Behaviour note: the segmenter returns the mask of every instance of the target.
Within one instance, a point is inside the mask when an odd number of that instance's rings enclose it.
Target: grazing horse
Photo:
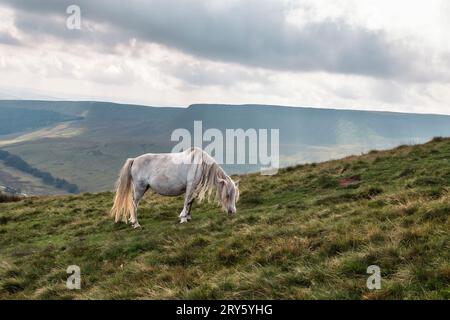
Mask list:
[[[217,192],[216,198],[228,214],[236,214],[236,203],[239,198],[238,182],[234,182],[215,161],[212,157],[199,148],[194,147],[179,153],[144,154],[136,158],[127,160],[121,170],[116,185],[116,192],[113,206],[111,210],[111,215],[117,222],[121,220],[130,222],[135,229],[140,227],[137,217],[137,210],[139,202],[146,191],[150,188],[159,194],[166,196],[177,196],[185,193],[184,205],[180,215],[180,223],[185,223],[191,220],[191,207],[195,197],[202,201],[205,197],[209,200],[213,189],[216,188]]]

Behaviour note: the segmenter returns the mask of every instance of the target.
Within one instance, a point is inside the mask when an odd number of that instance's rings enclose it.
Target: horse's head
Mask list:
[[[239,199],[239,181],[235,182],[230,178],[228,177],[225,179],[219,179],[219,183],[221,184],[221,188],[219,189],[220,197],[223,207],[227,213],[231,215],[236,213],[236,203]]]

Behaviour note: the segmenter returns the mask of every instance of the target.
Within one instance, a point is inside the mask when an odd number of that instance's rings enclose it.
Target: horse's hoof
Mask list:
[[[181,217],[180,224],[187,223],[188,221],[188,219],[184,217],[182,219]]]
[[[191,221],[192,219],[192,217],[190,216],[188,216],[186,217],[188,221]]]
[[[141,229],[141,227],[139,223],[136,223],[132,225],[133,229]]]

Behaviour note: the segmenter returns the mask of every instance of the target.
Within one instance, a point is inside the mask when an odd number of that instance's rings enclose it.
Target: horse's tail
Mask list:
[[[115,218],[115,223],[121,220],[127,222],[127,219],[135,209],[135,206],[133,196],[133,189],[132,182],[131,169],[134,159],[128,159],[123,166],[120,172],[119,177],[116,183],[116,192],[113,206],[110,212],[111,216]]]

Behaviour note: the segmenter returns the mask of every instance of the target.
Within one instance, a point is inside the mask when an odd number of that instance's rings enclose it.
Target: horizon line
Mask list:
[[[372,112],[370,113],[390,113],[394,114],[417,115],[444,116],[450,116],[450,114],[438,113],[413,112],[380,110],[374,109],[353,109],[334,107],[309,106],[299,106],[271,104],[245,103],[240,104],[232,103],[194,103],[184,106],[163,106],[133,103],[97,100],[65,100],[27,99],[0,99],[0,102],[19,102],[17,101],[26,102],[47,102],[56,103],[60,102],[79,103],[106,103],[127,106],[153,108],[170,108],[187,109],[193,106],[219,106],[242,107],[248,106],[259,107],[285,108],[296,109],[313,109],[318,110],[341,111]]]

